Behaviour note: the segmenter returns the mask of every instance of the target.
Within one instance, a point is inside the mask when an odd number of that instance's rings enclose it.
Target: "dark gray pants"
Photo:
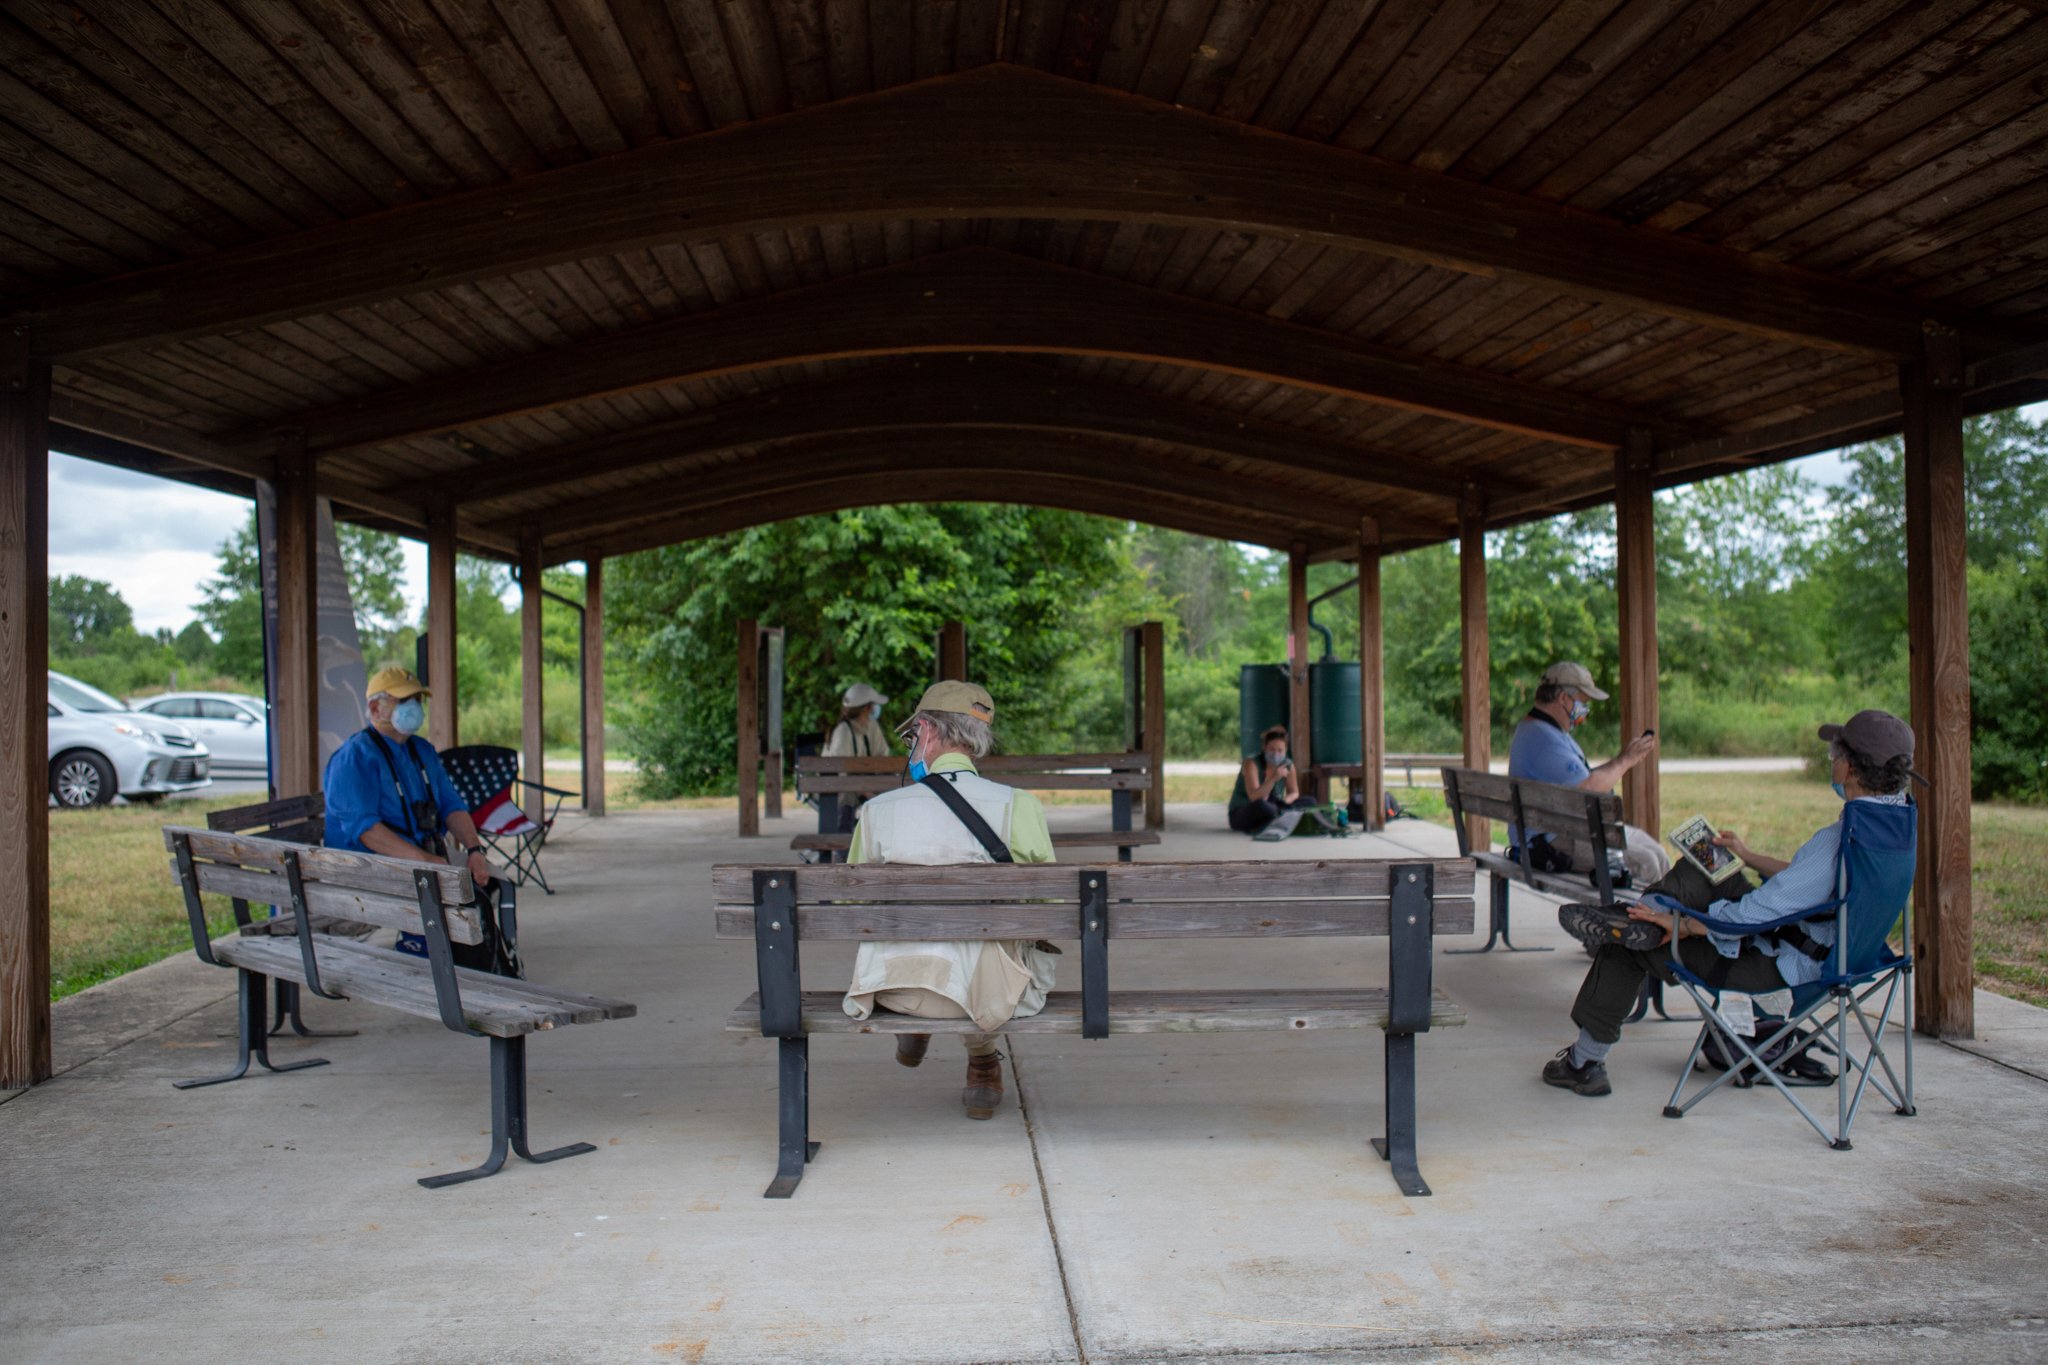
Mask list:
[[[1611,943],[1598,950],[1582,984],[1570,1017],[1598,1042],[1611,1044],[1619,1040],[1624,1019],[1634,1009],[1644,978],[1653,972],[1668,985],[1677,980],[1670,970],[1668,944],[1649,951],[1630,950]],[[1774,956],[1748,946],[1735,958],[1724,958],[1706,938],[1696,937],[1680,941],[1680,956],[1688,970],[1710,982],[1737,991],[1756,995],[1787,988]],[[1750,885],[1724,883],[1717,889],[1691,864],[1681,858],[1672,871],[1647,890],[1667,895],[1693,909],[1706,910],[1714,900],[1739,897]]]

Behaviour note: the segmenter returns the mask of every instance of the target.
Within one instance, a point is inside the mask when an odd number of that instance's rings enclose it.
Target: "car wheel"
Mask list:
[[[61,756],[51,764],[51,790],[61,808],[82,809],[109,803],[116,794],[116,775],[110,763],[98,754],[88,751],[74,751]]]

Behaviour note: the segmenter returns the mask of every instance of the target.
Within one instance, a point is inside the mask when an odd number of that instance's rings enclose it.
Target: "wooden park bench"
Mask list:
[[[324,796],[315,794],[283,798],[207,813],[208,830],[296,843],[319,844],[324,842]],[[267,1031],[269,1036],[279,1035],[288,1024],[300,1037],[331,1037],[354,1036],[356,1030],[311,1030],[303,1021],[300,988],[296,982],[279,978],[272,981],[274,1014]],[[289,915],[253,922],[251,932],[293,933],[295,927]],[[312,921],[315,931],[348,933],[349,921],[316,915]]]
[[[1416,1163],[1414,1035],[1464,1022],[1464,1011],[1431,985],[1432,935],[1470,933],[1474,919],[1472,864],[1464,860],[1347,860],[1118,864],[718,866],[713,871],[718,936],[755,942],[759,990],[737,1005],[725,1028],[779,1040],[780,1166],[766,1197],[789,1197],[819,1149],[808,1128],[808,1040],[810,1035],[979,1032],[970,1020],[928,1020],[881,1011],[861,1021],[844,1013],[841,990],[806,992],[797,957],[804,940],[1080,939],[1079,990],[1053,991],[1041,1013],[1007,1022],[999,1032],[1104,1038],[1114,1033],[1204,1033],[1376,1028],[1386,1031],[1385,1136],[1372,1141],[1406,1195],[1429,1194]],[[1388,984],[1263,990],[1110,990],[1107,947],[1115,940],[1290,937],[1373,936],[1390,938]]]
[[[1051,834],[1054,850],[1115,847],[1119,861],[1130,862],[1133,847],[1158,845],[1158,833],[1131,829],[1134,799],[1151,788],[1154,778],[1150,756],[1142,752],[1056,755],[992,755],[975,761],[978,773],[992,781],[1034,790],[1109,790],[1111,797],[1111,829],[1096,831],[1058,831]],[[851,835],[839,831],[841,797],[849,795],[867,798],[907,783],[907,759],[901,756],[841,757],[804,756],[797,759],[798,795],[815,800],[818,812],[818,831],[793,837],[790,848],[797,851],[822,851],[841,861],[850,845]]]
[[[1624,848],[1620,796],[1458,767],[1441,768],[1445,796],[1461,854],[1492,875],[1488,941],[1479,948],[1446,951],[1483,952],[1492,949],[1497,941],[1509,951],[1550,951],[1543,947],[1518,947],[1509,940],[1509,892],[1511,879],[1566,900],[1612,906],[1619,900],[1605,851]],[[1469,847],[1467,816],[1506,821],[1524,833],[1513,855]],[[1546,833],[1570,857],[1571,871],[1539,872],[1529,864],[1528,835]]]
[[[526,1035],[575,1024],[631,1017],[637,1011],[631,1003],[564,991],[454,966],[451,944],[483,942],[483,924],[465,869],[213,831],[168,826],[164,836],[186,904],[196,955],[207,964],[237,969],[239,993],[238,1060],[234,1070],[220,1076],[173,1082],[180,1090],[237,1080],[246,1074],[251,1056],[269,1071],[288,1071],[326,1064],[323,1058],[280,1064],[268,1059],[263,983],[267,979],[293,981],[322,999],[348,998],[439,1022],[458,1034],[490,1038],[492,1149],[487,1161],[474,1168],[419,1180],[434,1189],[488,1176],[502,1168],[509,1149],[528,1161],[545,1162],[596,1150],[585,1142],[534,1154],[527,1145]],[[319,931],[328,919],[393,928],[424,936],[429,954],[423,958]],[[239,932],[210,940],[202,900],[204,893],[230,897]],[[272,933],[277,922],[252,923],[251,903],[288,909],[291,933]]]

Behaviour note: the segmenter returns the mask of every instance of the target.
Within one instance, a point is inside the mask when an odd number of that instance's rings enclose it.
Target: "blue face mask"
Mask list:
[[[1842,782],[1837,781],[1831,783],[1832,790],[1837,797],[1844,800],[1847,800],[1845,787]]]
[[[881,703],[875,703],[870,706],[869,710],[871,719],[877,722],[880,720],[883,708]]]
[[[391,725],[401,734],[411,736],[417,733],[423,726],[425,717],[425,708],[423,703],[416,697],[407,699],[397,704],[391,714]]]

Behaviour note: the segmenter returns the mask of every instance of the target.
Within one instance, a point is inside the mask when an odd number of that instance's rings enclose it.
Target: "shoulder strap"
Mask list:
[[[994,862],[1007,864],[1014,861],[1009,850],[967,799],[941,774],[927,773],[920,784],[931,790],[954,814],[982,846]]]

